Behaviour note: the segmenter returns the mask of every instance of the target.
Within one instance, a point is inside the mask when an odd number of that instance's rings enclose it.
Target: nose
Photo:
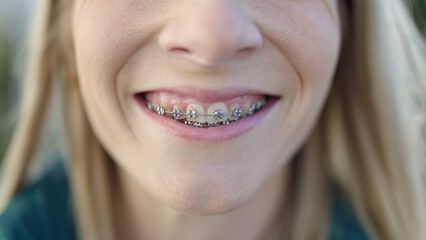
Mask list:
[[[236,0],[192,0],[191,3],[180,9],[169,21],[161,31],[159,37],[159,44],[163,50],[167,51],[180,58],[182,58],[198,65],[209,67],[219,66],[232,59],[250,55],[262,47],[262,37],[258,28],[243,11],[241,4]]]

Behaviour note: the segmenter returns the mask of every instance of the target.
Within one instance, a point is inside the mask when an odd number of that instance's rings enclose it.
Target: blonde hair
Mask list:
[[[371,239],[425,239],[424,184],[422,177],[425,156],[421,150],[424,143],[419,135],[421,111],[415,106],[426,103],[426,73],[424,67],[426,60],[425,41],[416,29],[402,0],[357,0],[348,2],[348,19],[338,68],[330,93],[318,122],[309,139],[290,164],[293,169],[290,183],[286,190],[292,198],[285,207],[281,236],[285,239],[325,239],[327,235],[331,189],[332,185],[338,185],[348,197],[351,205]],[[72,1],[61,1],[47,0],[38,2],[38,18],[34,27],[35,32],[20,117],[4,161],[0,192],[0,209],[4,209],[22,185],[30,162],[34,157],[48,105],[53,101],[50,97],[50,87],[56,81],[63,81],[62,95],[64,99],[64,121],[66,132],[66,150],[79,239],[116,239],[111,190],[114,164],[95,136],[87,120],[79,90],[71,40],[70,13]]]

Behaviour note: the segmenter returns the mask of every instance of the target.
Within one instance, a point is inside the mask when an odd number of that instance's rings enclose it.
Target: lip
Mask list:
[[[160,115],[155,112],[148,109],[144,100],[135,93],[134,98],[143,114],[145,114],[160,128],[169,134],[171,134],[190,141],[207,142],[211,143],[224,141],[239,137],[256,127],[267,115],[280,98],[275,96],[269,97],[264,107],[254,114],[243,118],[227,125],[223,125],[218,127],[200,128],[189,126],[179,122],[171,118],[165,117]],[[168,91],[183,94],[187,93],[189,96],[206,101],[219,101],[219,99],[228,99],[249,94],[265,94],[255,90],[231,89],[226,89],[218,91],[205,90],[201,89],[182,88],[175,90],[176,89],[161,88],[154,91]]]

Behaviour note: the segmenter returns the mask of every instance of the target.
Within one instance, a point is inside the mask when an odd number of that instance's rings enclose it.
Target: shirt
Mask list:
[[[67,174],[63,163],[59,161],[39,179],[23,189],[16,195],[0,217],[0,240],[76,240],[76,233],[71,196]],[[333,191],[333,196],[330,221],[330,228],[328,232],[328,240],[367,240],[368,238],[358,221],[342,191],[335,187]]]

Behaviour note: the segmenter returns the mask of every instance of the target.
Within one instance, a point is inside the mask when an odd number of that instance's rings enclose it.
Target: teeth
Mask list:
[[[172,113],[174,118],[177,119],[185,119],[184,113],[181,109],[180,107],[175,105],[173,109],[173,112]]]
[[[252,102],[248,102],[244,104],[242,108],[244,115],[245,116],[252,115],[250,114],[251,110],[255,110],[251,107],[253,107],[253,104],[250,103]]]
[[[207,111],[207,115],[211,115],[212,116],[207,116],[207,121],[209,124],[221,122],[225,121],[229,118],[227,116],[228,112],[226,104],[221,102],[220,102],[210,105]]]
[[[252,115],[255,111],[255,105],[253,105],[247,110],[247,114],[249,115]]]
[[[228,115],[228,119],[231,120],[237,120],[240,116],[241,118],[242,113],[242,109],[240,108],[239,104],[233,104],[230,109],[230,113],[232,114]]]
[[[255,104],[255,111],[257,111],[261,109],[266,103],[266,101],[267,100],[263,99],[262,100],[256,103]]]
[[[204,109],[201,105],[194,103],[190,104],[189,104],[186,109],[186,120],[189,121],[195,121],[201,123],[202,123],[206,122],[206,118],[205,114],[206,114]]]
[[[154,109],[151,103],[149,102],[147,102],[147,106],[149,110],[154,110]]]
[[[159,104],[158,104],[156,108],[157,113],[164,116],[166,112],[166,109]]]
[[[194,127],[211,127],[229,124],[229,123],[253,114],[261,109],[266,104],[266,100],[263,99],[254,103],[250,102],[246,102],[242,107],[237,103],[232,104],[229,109],[224,102],[218,102],[210,105],[207,110],[207,113],[201,104],[193,103],[187,105],[185,112],[179,105],[174,105],[172,110],[170,105],[166,103],[159,104],[147,102],[147,108],[158,113],[158,114],[179,120],[186,120],[181,122]]]

